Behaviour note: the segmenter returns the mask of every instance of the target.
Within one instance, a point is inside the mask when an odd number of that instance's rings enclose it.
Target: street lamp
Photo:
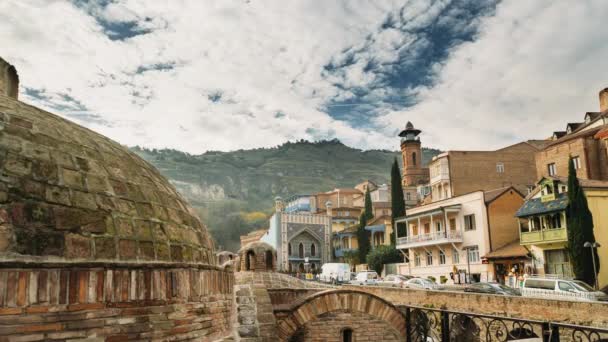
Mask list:
[[[595,283],[595,289],[598,290],[599,286],[597,276],[596,266],[595,257],[595,249],[601,247],[600,243],[595,242],[591,243],[592,242],[585,242],[583,246],[591,249],[591,253],[593,266],[594,275]]]

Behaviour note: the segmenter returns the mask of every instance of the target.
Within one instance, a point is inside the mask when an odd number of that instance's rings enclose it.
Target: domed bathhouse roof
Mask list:
[[[188,204],[156,169],[125,147],[103,136],[60,117],[17,100],[18,77],[12,66],[0,59],[0,310],[11,315],[11,323],[21,328],[5,337],[10,339],[31,328],[46,338],[46,326],[30,328],[43,320],[50,326],[59,326],[70,336],[125,337],[113,322],[88,326],[89,315],[73,316],[72,326],[64,324],[65,312],[88,310],[96,317],[120,317],[127,321],[152,320],[147,315],[159,316],[153,309],[170,305],[185,315],[182,319],[198,318],[212,323],[205,325],[192,325],[174,332],[174,317],[166,317],[155,323],[137,328],[139,333],[161,339],[169,336],[178,340],[200,336],[218,337],[231,335],[230,322],[233,272],[217,267],[213,244],[206,229]],[[216,307],[213,312],[192,312],[192,306],[202,303]],[[34,305],[39,319],[31,320],[28,309]],[[139,335],[130,335],[129,339],[142,339]]]

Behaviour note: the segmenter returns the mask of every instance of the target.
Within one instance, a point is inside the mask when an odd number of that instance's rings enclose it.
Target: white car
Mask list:
[[[579,280],[558,279],[548,278],[532,277],[525,279],[521,290],[522,296],[540,297],[556,299],[566,299],[592,301],[608,301],[608,295],[600,291],[595,290],[587,284]]]
[[[404,287],[409,288],[414,288],[432,290],[436,290],[438,289],[438,285],[430,280],[422,278],[414,278],[409,280],[404,283]]]
[[[412,276],[401,275],[395,274],[390,274],[392,275],[388,275],[383,279],[379,281],[379,285],[395,287],[403,287],[406,281],[407,281],[413,278]]]
[[[322,271],[319,277],[319,281],[326,283],[336,284],[347,283],[350,281],[351,275],[350,268],[349,264],[345,263],[326,263],[322,265]]]
[[[355,278],[351,283],[351,284],[364,285],[377,285],[378,283],[378,274],[374,271],[361,271],[363,272],[358,272]]]

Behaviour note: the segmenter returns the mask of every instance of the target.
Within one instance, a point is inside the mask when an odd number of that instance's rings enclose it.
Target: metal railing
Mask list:
[[[411,236],[398,238],[397,241],[398,244],[416,243],[421,242],[429,242],[445,240],[458,240],[462,239],[462,233],[458,230],[445,230],[441,231],[438,231],[426,234],[413,235]]]
[[[473,341],[515,341],[519,340],[551,342],[566,341],[578,341],[582,342],[603,341],[608,340],[608,329],[570,324],[548,322],[544,321],[519,319],[489,315],[477,314],[411,306],[397,306],[405,316],[406,324],[406,342],[432,342]]]

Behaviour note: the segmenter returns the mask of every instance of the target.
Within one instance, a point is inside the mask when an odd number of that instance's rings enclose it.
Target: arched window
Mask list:
[[[311,256],[315,256],[316,254],[316,247],[314,243],[312,243],[311,248],[311,253],[310,251]]]
[[[289,243],[288,246],[288,255],[292,255],[292,250],[291,243]]]
[[[352,342],[353,340],[353,333],[352,329],[348,328],[347,328],[342,331],[342,341],[345,342]]]
[[[246,268],[245,266],[246,271],[255,270],[255,253],[251,250],[247,252],[246,257]]]
[[[416,158],[417,160],[416,156],[417,158],[416,152],[413,152],[412,155],[412,165],[415,166],[416,166]]]
[[[299,255],[300,258],[304,258],[304,247],[302,243],[300,243],[299,246],[299,251],[298,249]]]

